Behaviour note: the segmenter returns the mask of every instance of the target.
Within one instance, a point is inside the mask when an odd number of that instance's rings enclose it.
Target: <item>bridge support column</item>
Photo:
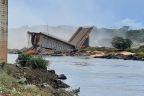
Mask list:
[[[4,63],[3,62],[7,63],[7,44],[8,30],[8,0],[0,0],[0,63]]]

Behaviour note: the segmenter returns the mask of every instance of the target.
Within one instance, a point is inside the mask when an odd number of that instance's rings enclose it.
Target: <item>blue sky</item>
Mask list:
[[[9,0],[9,27],[19,27],[25,25],[43,25],[47,24],[52,26],[63,25],[85,26],[90,25],[94,25],[100,27],[116,27],[126,25],[128,25],[134,28],[140,28],[144,27],[144,13],[143,9],[144,9],[143,3],[144,5],[144,0]]]

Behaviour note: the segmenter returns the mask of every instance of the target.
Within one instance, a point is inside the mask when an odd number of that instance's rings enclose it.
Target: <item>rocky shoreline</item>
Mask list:
[[[34,55],[38,55],[40,54],[44,56],[86,56],[94,58],[100,58],[113,59],[117,59],[132,60],[137,60],[144,61],[144,54],[142,50],[142,52],[140,51],[139,53],[143,53],[143,55],[142,56],[138,54],[137,55],[137,50],[139,51],[139,49],[130,49],[131,50],[135,50],[135,52],[127,51],[128,50],[122,51],[124,50],[119,50],[111,48],[105,48],[101,47],[103,48],[95,48],[96,50],[87,49],[83,49],[78,51],[68,52],[60,52],[48,51],[44,49],[40,53],[32,54]],[[13,50],[9,51],[9,54],[15,54],[22,53],[24,52],[20,50],[18,51]]]
[[[64,90],[70,87],[70,86],[63,82],[62,79],[66,79],[66,76],[64,74],[60,75],[57,75],[54,70],[47,70],[33,69],[26,67],[21,67],[14,64],[7,64],[5,65],[0,67],[0,71],[4,72],[10,78],[15,78],[15,83],[17,83],[17,85],[15,85],[11,88],[14,88],[21,94],[17,95],[11,95],[11,93],[6,91],[2,92],[2,94],[0,94],[0,96],[31,96],[31,95],[34,96],[34,94],[41,96],[74,96],[73,90],[68,91]],[[31,93],[33,92],[28,93],[26,91],[25,95],[23,94],[21,93],[26,90],[25,87],[19,87],[22,86],[32,86],[37,89],[41,91],[43,93]],[[9,87],[11,86],[7,85],[9,89]],[[27,94],[32,94],[30,95],[26,95]],[[42,94],[44,95],[39,95]],[[29,92],[29,90],[27,91]],[[34,89],[33,91],[35,91]],[[78,94],[77,92],[76,94]],[[5,95],[6,94],[8,95]]]

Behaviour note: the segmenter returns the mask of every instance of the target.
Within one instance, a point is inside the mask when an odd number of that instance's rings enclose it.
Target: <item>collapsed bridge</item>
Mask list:
[[[56,50],[54,51],[68,52],[78,49],[89,47],[89,35],[93,28],[94,27],[82,27],[78,28],[78,29],[70,39],[69,41],[66,41],[58,38],[49,34],[42,32],[37,33],[35,32],[29,32],[28,30],[28,33],[30,36],[31,43],[34,49],[35,47],[35,49],[40,48],[40,49],[42,48]]]

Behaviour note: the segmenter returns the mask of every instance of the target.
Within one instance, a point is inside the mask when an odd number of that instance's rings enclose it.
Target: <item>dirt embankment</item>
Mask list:
[[[95,52],[90,52],[91,53],[87,55],[91,56],[89,57],[96,58],[100,58],[113,59],[118,59],[131,60],[142,60],[143,62],[144,58],[143,57],[138,55],[135,53],[130,52],[126,51],[122,51],[112,52],[98,51],[93,51]],[[90,53],[88,52],[86,52],[86,53]]]
[[[25,87],[23,90],[20,90],[22,87],[19,88],[19,86],[25,85],[26,86],[32,85],[35,86],[45,93],[47,93],[44,95],[39,95],[42,96],[49,96],[48,94],[52,94],[50,96],[62,96],[64,95],[59,95],[61,94],[65,94],[64,96],[70,96],[72,96],[68,94],[70,93],[66,91],[65,88],[69,88],[70,86],[66,84],[61,80],[60,80],[58,75],[56,74],[54,70],[47,70],[33,69],[25,67],[20,67],[16,65],[12,64],[7,64],[3,66],[0,66],[1,69],[0,70],[4,72],[10,76],[8,77],[11,77],[16,79],[16,82],[18,82],[18,86],[16,86],[12,87],[17,89],[15,90],[19,90],[19,92],[23,91],[24,89],[25,91]],[[15,95],[18,96],[31,96],[29,95]],[[10,94],[9,92],[3,93],[4,94]],[[5,96],[5,95],[2,95],[0,93],[0,96]],[[12,96],[10,95],[6,95],[6,96]],[[8,87],[10,86],[8,85],[7,85]],[[34,94],[35,93],[30,93],[33,94]],[[39,94],[41,93],[36,93]],[[31,95],[33,96],[35,95]]]

